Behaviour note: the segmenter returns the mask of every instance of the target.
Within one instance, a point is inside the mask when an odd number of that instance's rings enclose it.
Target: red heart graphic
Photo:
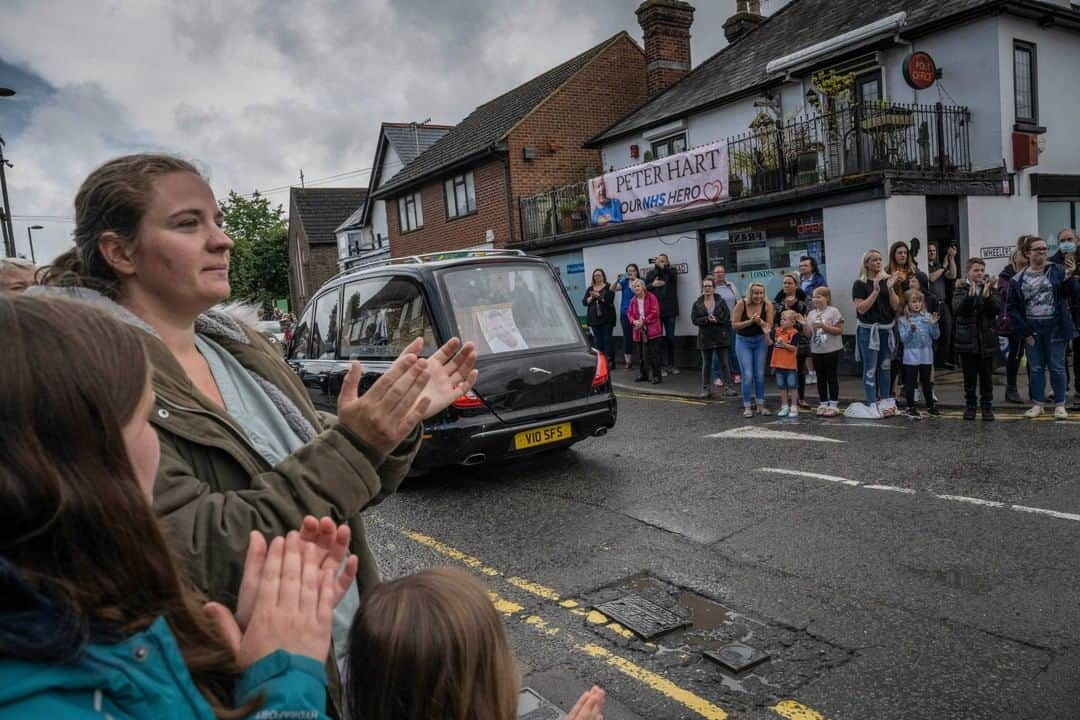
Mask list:
[[[722,198],[724,191],[724,187],[722,181],[718,180],[704,184],[703,191],[706,199],[713,202],[717,202]]]

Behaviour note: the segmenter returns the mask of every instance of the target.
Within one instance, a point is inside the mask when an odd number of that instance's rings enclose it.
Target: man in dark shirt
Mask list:
[[[656,295],[660,305],[660,316],[664,331],[663,340],[665,367],[663,374],[678,374],[678,369],[674,367],[675,344],[675,329],[678,312],[677,281],[677,273],[671,268],[669,259],[666,254],[659,254],[656,259],[654,267],[646,276],[646,289]]]

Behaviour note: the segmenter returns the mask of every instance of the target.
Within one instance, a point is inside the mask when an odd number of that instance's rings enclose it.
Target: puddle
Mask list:
[[[698,594],[685,590],[680,593],[678,604],[689,611],[689,618],[692,624],[690,628],[684,632],[682,640],[696,649],[710,650],[717,649],[732,641],[729,634],[720,635],[716,631],[730,623],[730,610]]]

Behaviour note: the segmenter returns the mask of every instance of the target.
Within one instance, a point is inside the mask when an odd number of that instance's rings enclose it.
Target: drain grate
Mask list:
[[[567,716],[557,707],[530,688],[526,687],[520,691],[519,696],[517,714],[517,720],[561,720]]]
[[[769,659],[770,655],[743,643],[732,643],[715,650],[704,651],[703,655],[733,673],[740,673]]]
[[[688,620],[682,618],[661,606],[635,594],[630,594],[595,606],[595,609],[626,627],[646,641],[663,634],[690,624]]]

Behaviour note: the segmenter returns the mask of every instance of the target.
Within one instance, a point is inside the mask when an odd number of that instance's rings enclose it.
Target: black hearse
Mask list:
[[[333,277],[314,295],[297,323],[287,356],[319,409],[336,413],[338,391],[350,363],[359,359],[364,369],[363,393],[412,340],[423,336],[425,357],[454,335],[477,344],[479,379],[474,389],[443,412],[425,422],[425,440],[413,467],[419,469],[516,459],[552,449],[566,448],[586,438],[603,436],[616,422],[617,408],[604,355],[591,349],[566,293],[548,262],[517,251],[461,251],[399,258],[362,265]]]

